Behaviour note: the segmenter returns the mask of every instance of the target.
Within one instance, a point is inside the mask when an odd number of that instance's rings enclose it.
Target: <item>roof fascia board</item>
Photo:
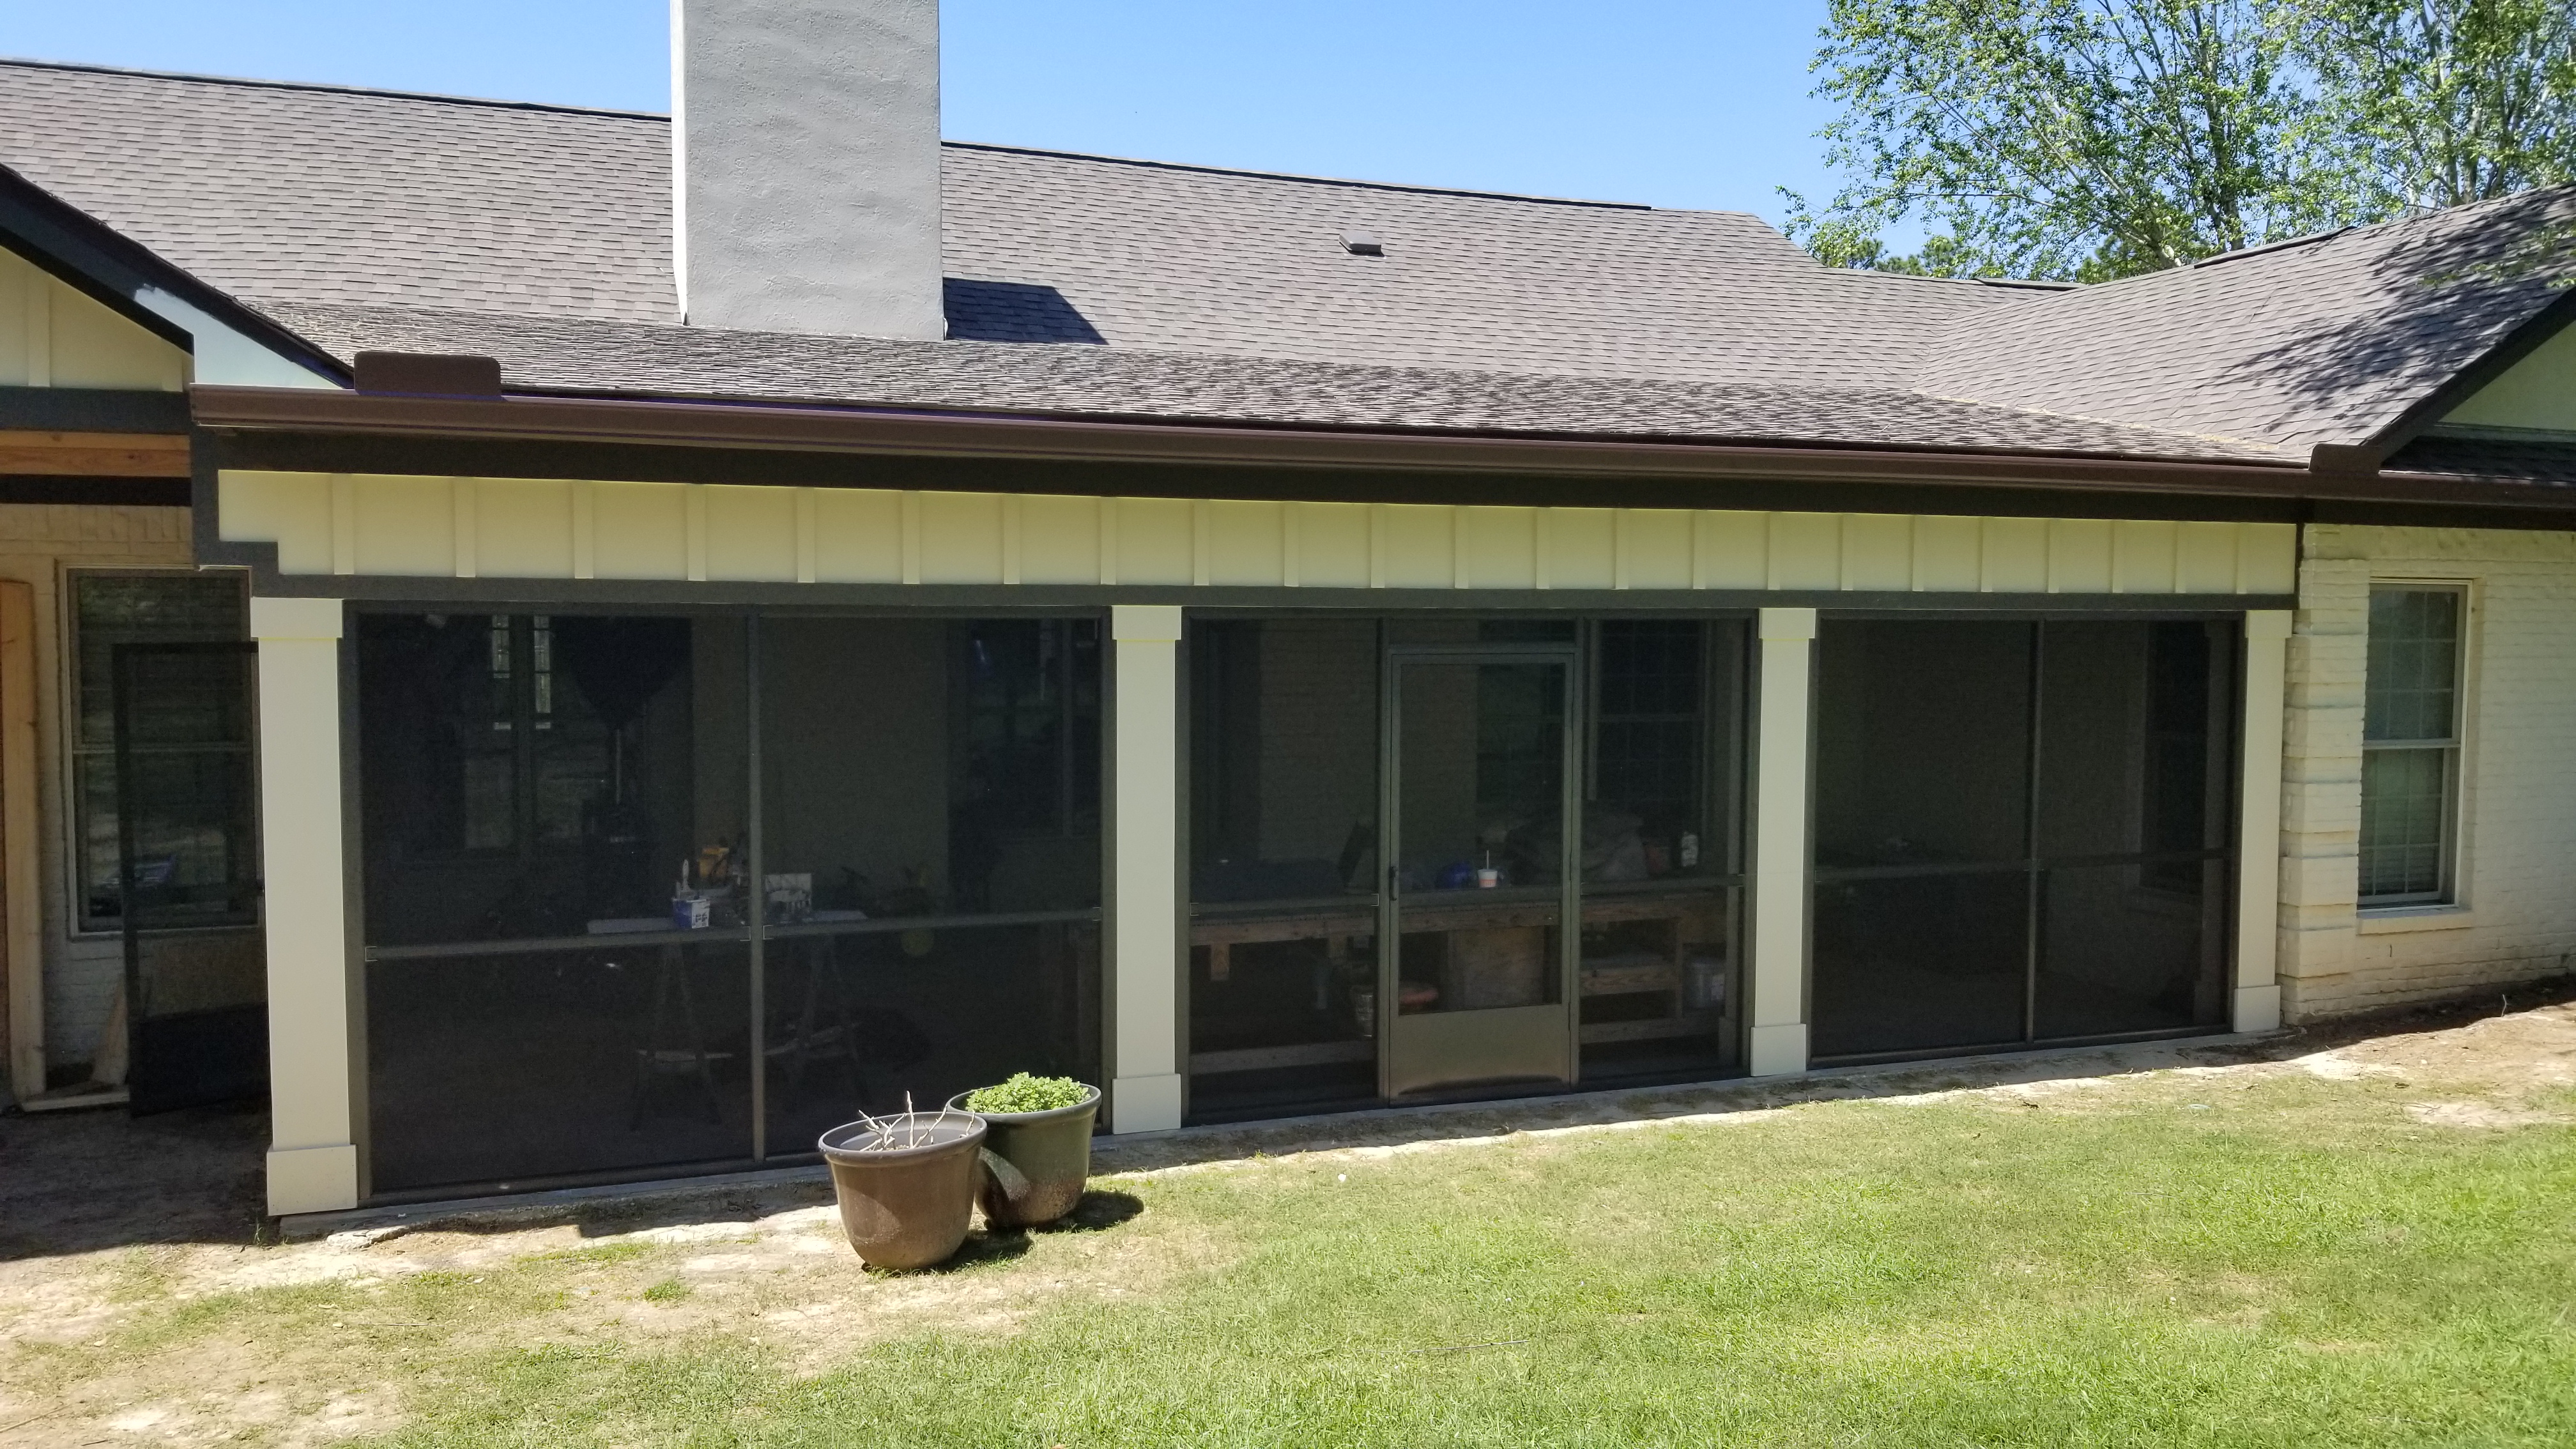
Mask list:
[[[198,426],[229,431],[530,440],[1077,462],[1673,479],[1731,479],[2090,490],[2403,504],[2456,503],[2511,509],[2566,508],[2567,502],[2526,485],[2310,471],[2296,466],[1737,444],[1345,431],[838,409],[809,409],[521,396],[495,401],[200,387],[191,391]]]
[[[2445,416],[2568,326],[2576,324],[2576,287],[2570,287],[2511,331],[2500,342],[2413,404],[2362,445],[2383,461],[2436,427]]]
[[[52,275],[193,355],[192,375],[202,382],[280,388],[336,389],[344,385],[342,369],[330,356],[5,167],[0,165],[0,241]]]

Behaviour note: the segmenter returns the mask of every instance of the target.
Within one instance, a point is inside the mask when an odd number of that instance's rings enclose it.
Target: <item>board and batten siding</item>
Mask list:
[[[107,389],[176,392],[188,385],[189,353],[13,253],[0,248],[0,386]]]
[[[1325,589],[1868,591],[2031,594],[2288,595],[2296,589],[2296,529],[2292,524],[1609,508],[1246,501],[225,470],[218,480],[223,541],[274,544],[283,575],[848,584],[1279,587]]]

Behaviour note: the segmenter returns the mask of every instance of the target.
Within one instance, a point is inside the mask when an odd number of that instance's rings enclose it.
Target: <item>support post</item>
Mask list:
[[[22,1100],[46,1091],[44,951],[38,847],[38,719],[34,597],[30,586],[19,580],[0,581],[0,931],[5,931],[6,1006],[0,1017],[5,1029],[10,1094]]]
[[[1766,608],[1759,610],[1758,709],[1755,743],[1752,854],[1748,895],[1751,902],[1749,965],[1749,1072],[1756,1077],[1804,1072],[1809,1055],[1806,991],[1809,854],[1808,835],[1811,671],[1818,612],[1812,608]]]
[[[2286,654],[2293,614],[2288,610],[2249,610],[2245,616],[2241,774],[2239,783],[2238,884],[2232,1024],[2237,1032],[2268,1032],[2282,1025],[2282,1004],[2276,969],[2279,930]]]
[[[250,624],[258,645],[261,794],[273,1143],[267,1157],[268,1207],[276,1215],[354,1208],[360,1197],[354,1130],[353,1033],[344,891],[339,654],[344,609],[339,599],[253,598]]]
[[[1114,1012],[1113,1075],[1108,1104],[1111,1129],[1120,1134],[1177,1128],[1182,1122],[1182,1079],[1179,1069],[1178,979],[1182,958],[1177,895],[1178,841],[1178,649],[1182,609],[1173,605],[1116,605],[1112,609],[1113,672],[1113,896],[1110,917]]]

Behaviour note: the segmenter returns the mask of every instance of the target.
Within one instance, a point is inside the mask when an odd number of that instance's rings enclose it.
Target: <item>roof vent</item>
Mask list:
[[[1342,232],[1340,239],[1341,244],[1348,253],[1361,256],[1378,257],[1385,255],[1384,243],[1371,232],[1356,230]]]
[[[417,394],[492,398],[502,395],[500,363],[492,357],[361,350],[354,358],[354,384],[361,393]]]

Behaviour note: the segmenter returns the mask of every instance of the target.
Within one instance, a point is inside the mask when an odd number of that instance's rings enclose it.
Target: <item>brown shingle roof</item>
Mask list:
[[[1932,397],[1897,389],[1576,377],[1192,355],[1111,347],[1036,346],[956,340],[934,342],[774,334],[628,322],[335,304],[270,303],[277,320],[348,361],[362,348],[498,357],[509,390],[744,401],[785,401],[1151,420],[1865,446],[2297,464],[2298,455]]]
[[[2533,192],[2053,295],[1952,329],[1912,380],[1925,391],[2141,426],[2288,446],[2363,443],[2557,297],[2556,269],[2509,266],[2542,223],[2576,221],[2576,190]]]
[[[1170,352],[1606,376],[1894,385],[1941,325],[2027,299],[2013,289],[1825,269],[1749,214],[1681,211],[1311,179],[952,143],[947,152],[946,257],[958,335],[996,340],[1081,340]],[[248,300],[403,304],[652,322],[672,320],[667,121],[664,117],[0,62],[0,162],[216,286]],[[1354,257],[1337,240],[1346,229],[1376,232],[1387,255]]]
[[[978,145],[947,147],[947,302],[959,339],[1109,344],[1019,351],[1156,354],[1124,362],[1029,356],[964,345],[903,356],[854,344],[834,353],[669,329],[668,119],[647,115],[0,61],[0,162],[219,288],[337,338],[489,335],[505,361],[569,385],[778,396],[802,377],[824,398],[888,398],[910,386],[944,404],[1392,423],[1656,432],[2269,459],[2372,438],[2557,296],[2544,277],[2494,275],[2494,264],[2544,221],[2576,217],[2576,193],[2532,194],[2060,294],[1824,268],[1753,217],[1258,174]],[[1385,256],[1352,256],[1337,239],[1353,229],[1379,237]],[[1230,360],[1193,378],[1172,356]],[[637,324],[601,332],[550,323]]]

